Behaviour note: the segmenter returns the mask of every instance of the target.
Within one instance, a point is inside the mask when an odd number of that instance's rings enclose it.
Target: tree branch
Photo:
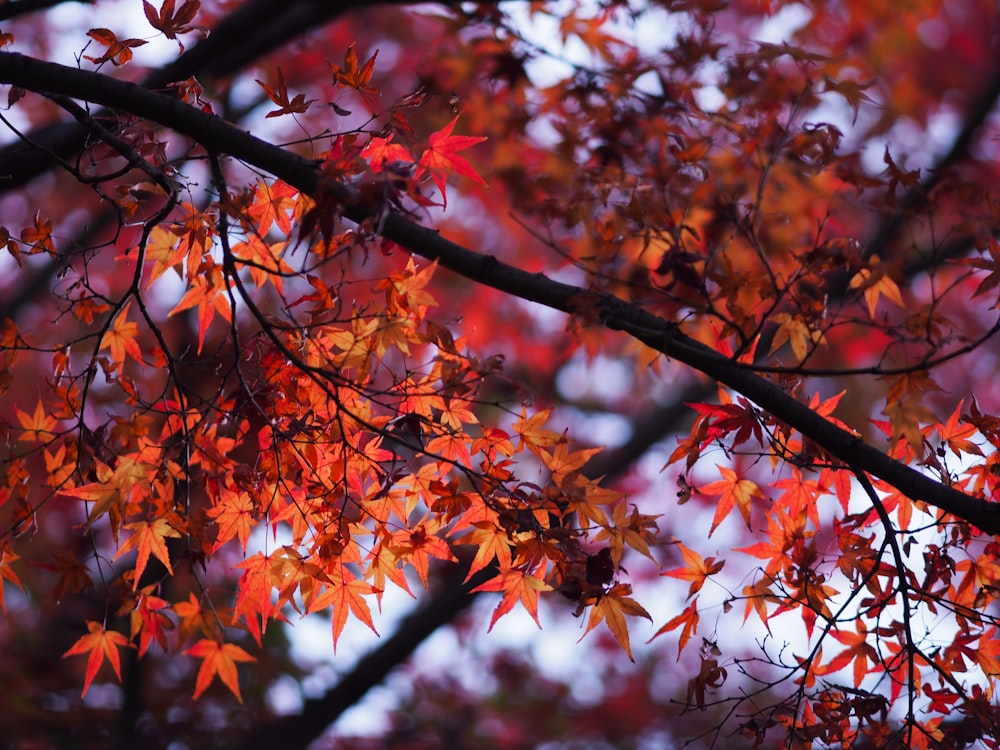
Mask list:
[[[254,60],[280,47],[296,37],[316,29],[350,11],[379,4],[406,4],[413,0],[325,0],[249,0],[217,24],[209,35],[191,47],[169,64],[151,71],[140,85],[150,89],[163,89],[172,83],[196,76],[224,77],[241,69]],[[65,121],[42,126],[27,134],[27,139],[44,150],[28,148],[22,143],[14,143],[0,149],[0,193],[16,189],[56,166],[56,157],[67,159],[83,147],[88,130],[75,121]],[[26,2],[10,3],[13,8]]]
[[[10,20],[20,16],[39,11],[48,9],[66,2],[76,2],[82,4],[93,4],[95,0],[9,0],[8,2],[0,3],[0,21]]]
[[[551,280],[543,274],[533,274],[457,244],[395,213],[380,221],[380,233],[388,239],[471,280],[572,315],[584,310],[606,328],[624,331],[654,349],[696,369],[740,393],[804,435],[834,457],[883,480],[914,500],[924,501],[991,534],[1000,534],[1000,512],[995,505],[943,484],[894,459],[822,417],[771,382],[751,372],[679,331],[677,325],[614,296]],[[0,53],[0,82],[18,85],[34,91],[62,94],[131,113],[170,128],[198,142],[211,151],[227,153],[279,178],[306,194],[316,195],[321,179],[317,164],[255,137],[223,121],[168,96],[96,73],[37,60],[15,53]],[[343,192],[345,217],[361,224],[374,218],[374,209],[351,202],[347,190],[336,185],[324,185],[324,189]]]
[[[253,730],[242,745],[242,750],[271,750],[276,747],[305,747],[319,736],[349,708],[354,705],[372,688],[381,683],[392,669],[407,660],[422,642],[440,627],[452,621],[471,604],[476,595],[469,591],[489,578],[489,571],[481,571],[465,585],[460,580],[465,571],[454,567],[452,577],[442,581],[442,588],[401,621],[395,633],[381,642],[378,648],[361,658],[355,666],[321,697],[306,700],[300,713],[281,718]]]

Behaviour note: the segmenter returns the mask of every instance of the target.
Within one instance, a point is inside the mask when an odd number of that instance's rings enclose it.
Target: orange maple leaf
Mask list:
[[[625,502],[618,502],[613,509],[610,525],[602,528],[594,538],[595,543],[608,539],[612,560],[619,567],[626,545],[654,561],[654,559],[648,543],[654,542],[659,531],[656,521],[661,515],[640,514],[638,508]],[[583,503],[576,503],[573,508],[579,509]],[[590,511],[585,511],[586,515],[591,516]],[[592,498],[589,502],[595,502]]]
[[[554,483],[562,487],[561,480],[582,468],[590,458],[601,452],[604,448],[600,447],[569,451],[568,442],[559,442],[551,453],[541,451],[540,456],[543,462],[552,473]]]
[[[120,486],[114,482],[115,471],[101,461],[95,461],[96,472],[98,481],[70,489],[63,490],[61,494],[72,496],[95,504],[91,510],[89,519],[91,523],[112,508],[118,506],[123,499],[120,490]]]
[[[7,613],[5,601],[3,580],[6,579],[23,591],[24,587],[18,576],[11,566],[12,563],[19,559],[18,555],[6,548],[0,549],[0,610],[3,614]]]
[[[744,586],[742,594],[746,597],[746,604],[744,618],[745,624],[751,611],[755,611],[770,634],[771,633],[768,621],[767,602],[777,603],[781,600],[774,595],[770,587],[771,579],[765,577],[757,580],[754,584]]]
[[[84,54],[84,58],[96,64],[100,64],[110,60],[115,67],[127,64],[133,58],[132,48],[147,44],[146,40],[134,39],[119,40],[113,32],[106,28],[95,28],[87,32],[88,36],[108,48],[101,57],[92,57]]]
[[[632,587],[628,584],[617,584],[599,598],[592,608],[584,636],[603,620],[631,661],[635,662],[630,647],[628,630],[625,616],[642,617],[652,621],[650,614],[637,602],[629,596]]]
[[[364,577],[371,580],[378,605],[381,610],[381,598],[386,588],[386,580],[391,581],[412,597],[416,598],[410,588],[403,570],[397,557],[389,548],[389,544],[378,544],[369,555],[370,562]]]
[[[935,426],[941,441],[947,445],[955,455],[960,457],[963,452],[980,456],[984,455],[979,446],[968,439],[977,433],[977,428],[972,424],[962,419],[960,412],[964,401],[960,401],[946,423]]]
[[[429,171],[435,184],[441,192],[444,208],[447,204],[446,191],[446,181],[449,173],[459,174],[470,178],[484,186],[488,185],[464,157],[458,156],[456,152],[461,151],[486,140],[486,137],[460,136],[450,135],[458,119],[457,115],[453,120],[440,130],[430,136],[428,147],[420,157],[419,166]]]
[[[477,546],[476,553],[465,579],[466,582],[496,559],[500,568],[508,568],[512,565],[511,540],[506,530],[500,526],[495,514],[484,505],[480,506],[484,513],[492,515],[493,519],[486,517],[473,523],[475,530],[459,539],[458,544]]]
[[[981,635],[978,648],[975,654],[975,660],[985,673],[992,676],[1000,675],[1000,638],[998,638],[997,627],[992,627]]]
[[[826,490],[820,486],[816,480],[809,480],[803,479],[801,472],[798,468],[793,468],[791,477],[776,481],[771,486],[784,491],[775,502],[776,506],[788,508],[788,516],[793,519],[797,519],[805,515],[811,520],[817,529],[821,528],[817,500],[820,495],[826,494]]]
[[[182,263],[187,255],[188,249],[183,243],[179,242],[177,235],[171,232],[160,225],[156,225],[151,231],[144,247],[142,257],[145,262],[151,262],[153,266],[152,270],[146,275],[144,287],[146,290],[170,268],[175,268],[178,275],[182,275]]]
[[[15,405],[15,413],[21,425],[25,430],[20,437],[20,441],[31,442],[46,442],[53,437],[58,423],[53,417],[47,414],[40,398],[34,411],[30,416]]]
[[[172,576],[173,572],[165,542],[167,537],[180,538],[181,534],[169,524],[165,518],[159,518],[150,523],[143,521],[128,524],[123,528],[130,529],[134,532],[121,546],[112,559],[116,559],[134,548],[138,551],[133,582],[133,590],[135,590],[144,572],[151,554],[161,561]]]
[[[716,562],[714,557],[704,558],[697,552],[688,548],[682,542],[677,542],[687,566],[663,572],[660,576],[668,576],[692,582],[688,594],[689,599],[701,589],[709,576],[719,572],[725,565],[724,559]]]
[[[856,289],[862,292],[871,318],[874,319],[879,299],[884,296],[901,308],[906,309],[898,285],[888,274],[884,268],[879,267],[879,256],[872,256],[870,261],[871,267],[861,269],[852,279],[849,284],[849,289]]]
[[[139,635],[139,646],[138,653],[140,657],[144,655],[154,640],[165,650],[167,649],[166,630],[173,629],[174,625],[172,621],[162,610],[169,609],[169,603],[163,599],[144,592],[139,598],[137,606],[130,614],[131,634],[132,639]],[[151,586],[142,591],[146,592],[151,590],[155,587]]]
[[[678,661],[682,651],[692,635],[696,632],[699,620],[699,616],[696,605],[698,600],[696,598],[682,613],[673,618],[661,627],[647,642],[650,642],[664,633],[675,629],[683,625],[678,645]]]
[[[330,63],[330,68],[333,75],[333,83],[347,86],[365,93],[377,93],[376,89],[368,85],[373,73],[375,62],[379,53],[377,50],[359,70],[358,59],[354,42],[346,50],[344,69]]]
[[[373,137],[361,152],[361,157],[369,160],[373,172],[378,173],[382,171],[387,164],[392,164],[397,162],[411,163],[415,161],[407,148],[397,143],[392,143],[393,133],[386,138]]]
[[[536,455],[540,457],[543,453],[539,448],[553,446],[560,442],[565,441],[565,437],[556,432],[543,427],[551,414],[552,409],[544,409],[528,417],[526,407],[522,406],[521,416],[514,422],[513,430],[521,440],[516,450],[520,451],[525,445]]]
[[[216,674],[242,704],[236,662],[252,662],[257,660],[240,647],[231,643],[220,643],[214,640],[203,639],[183,653],[203,659],[197,678],[193,698],[197,699],[211,683]]]
[[[405,269],[394,273],[376,285],[377,290],[386,290],[386,308],[393,313],[416,314],[422,318],[427,306],[437,306],[438,302],[426,288],[438,267],[436,260],[424,268],[419,270],[411,257]]]
[[[218,498],[214,507],[208,510],[207,515],[217,521],[219,531],[212,549],[213,553],[236,536],[241,546],[245,552],[251,529],[256,525],[256,510],[253,500],[246,491],[235,491],[226,487],[219,487]]]
[[[179,302],[167,315],[171,316],[186,309],[197,306],[199,327],[199,354],[203,347],[206,334],[217,312],[225,321],[231,321],[232,313],[232,303],[228,293],[219,293],[229,290],[229,281],[223,278],[222,269],[217,266],[210,266],[203,270],[203,274],[194,278],[191,286]]]
[[[515,604],[519,600],[540,628],[541,627],[538,617],[538,594],[542,591],[549,591],[553,588],[538,577],[529,574],[522,568],[501,568],[497,576],[475,588],[473,592],[486,591],[494,592],[503,591],[503,598],[494,611],[488,630],[491,630],[500,617],[510,612]]]
[[[275,180],[270,185],[258,177],[257,185],[253,193],[253,202],[247,211],[248,215],[256,221],[256,235],[260,237],[266,236],[272,225],[276,223],[278,227],[286,236],[291,234],[292,226],[292,220],[289,211],[295,211],[299,194],[297,190],[280,180]]]
[[[106,631],[103,625],[95,621],[87,621],[89,634],[81,637],[72,647],[63,654],[63,659],[68,656],[89,653],[82,696],[86,694],[106,656],[112,666],[120,683],[121,681],[121,669],[120,656],[117,649],[123,647],[134,647],[123,634],[113,631]]]
[[[300,93],[290,100],[282,70],[278,66],[277,73],[277,84],[273,87],[258,79],[254,79],[264,90],[272,101],[280,107],[265,114],[265,119],[294,113],[304,113],[308,110],[309,106],[316,99],[306,100],[304,94]]]
[[[747,527],[750,528],[750,514],[751,502],[755,497],[761,500],[766,500],[766,496],[757,484],[751,480],[740,478],[735,470],[722,466],[716,465],[724,479],[712,483],[701,488],[701,494],[710,495],[720,495],[716,510],[709,533],[709,537],[725,517],[730,513],[734,506],[738,507]]]
[[[869,635],[866,624],[858,618],[855,622],[856,633],[845,633],[835,630],[830,632],[834,638],[848,647],[829,662],[816,668],[814,674],[821,675],[836,672],[853,662],[854,687],[859,687],[863,679],[869,670],[868,663],[879,664],[880,656],[876,650],[869,642]]]
[[[235,566],[244,570],[238,585],[238,594],[234,608],[234,619],[243,616],[248,630],[255,639],[258,645],[261,645],[261,637],[266,631],[269,620],[275,615],[279,615],[280,604],[272,602],[272,595],[274,587],[274,558],[259,552]]]
[[[199,634],[207,636],[213,640],[221,637],[221,628],[219,620],[215,613],[208,608],[203,607],[193,593],[189,593],[189,600],[174,603],[173,610],[179,618],[179,641],[184,642],[193,636]]]
[[[54,253],[56,252],[52,234],[53,230],[53,224],[51,220],[42,218],[41,214],[37,212],[33,218],[33,227],[22,230],[20,237],[21,241],[31,247],[30,253],[45,252]]]
[[[124,305],[118,312],[111,326],[105,332],[102,338],[100,349],[110,349],[114,369],[120,369],[126,361],[126,355],[141,363],[142,359],[142,351],[136,338],[138,334],[138,324],[127,320],[130,302]]]
[[[242,266],[248,267],[255,284],[258,288],[269,282],[280,293],[283,289],[283,275],[294,275],[293,270],[282,257],[288,241],[281,241],[273,243],[265,242],[259,234],[253,234],[248,236],[246,241],[234,244],[231,250],[235,262]]]
[[[310,604],[308,612],[312,612],[332,607],[332,625],[334,652],[350,613],[377,634],[370,609],[364,597],[378,592],[369,582],[354,578],[342,565],[341,565],[342,574],[339,581],[330,576],[331,584]]]
[[[440,519],[430,519],[421,522],[412,529],[400,531],[393,535],[392,551],[401,559],[413,566],[424,586],[428,585],[429,562],[431,557],[452,562],[457,561],[447,542],[438,536],[441,525]]]

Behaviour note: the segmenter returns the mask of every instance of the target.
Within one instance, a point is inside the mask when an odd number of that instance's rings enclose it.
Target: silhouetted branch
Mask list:
[[[5,21],[32,13],[49,9],[67,2],[74,2],[82,4],[93,4],[94,0],[8,0],[5,2],[0,2],[0,21]]]
[[[209,35],[195,44],[169,64],[151,71],[140,85],[153,90],[166,88],[169,84],[195,76],[222,77],[233,74],[260,57],[350,11],[378,4],[407,4],[402,0],[386,0],[382,3],[375,3],[368,0],[249,0],[219,22]],[[67,121],[42,126],[26,134],[28,140],[39,148],[29,147],[19,142],[0,148],[0,193],[14,190],[53,168],[57,164],[55,157],[67,159],[83,148],[88,130],[77,122]]]

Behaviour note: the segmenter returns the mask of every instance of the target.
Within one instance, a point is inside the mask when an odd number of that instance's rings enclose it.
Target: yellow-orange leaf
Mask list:
[[[714,557],[703,559],[699,553],[686,547],[683,543],[677,543],[687,566],[666,571],[660,574],[692,582],[689,590],[688,599],[700,590],[709,576],[719,572],[725,565],[724,559],[716,562]]]
[[[32,414],[26,413],[15,405],[15,413],[24,431],[20,437],[20,441],[31,442],[45,442],[53,437],[58,423],[52,416],[47,413],[40,398]]]
[[[852,279],[849,286],[852,289],[857,289],[862,291],[871,317],[874,318],[878,302],[881,297],[885,297],[901,308],[905,307],[898,285],[883,269],[877,267],[879,258],[873,255],[872,263],[876,270],[868,268],[861,269]]]
[[[537,412],[530,417],[527,416],[527,408],[522,406],[520,418],[514,422],[513,429],[515,433],[521,440],[518,450],[525,446],[538,456],[542,455],[540,448],[553,446],[566,439],[560,434],[543,427],[551,414],[552,409],[547,409]]]
[[[331,64],[331,71],[333,75],[333,82],[353,88],[363,92],[377,93],[375,89],[368,85],[373,73],[378,51],[373,54],[360,69],[354,42],[348,48],[345,54],[345,63],[343,68]]]
[[[652,618],[644,608],[628,595],[631,594],[631,586],[627,584],[617,584],[601,596],[597,602],[593,605],[584,635],[588,633],[599,623],[603,620],[631,661],[634,661],[630,647],[629,635],[625,616],[643,617],[652,622]]]
[[[116,370],[124,365],[127,355],[139,362],[142,363],[142,351],[136,339],[138,332],[138,324],[127,320],[130,303],[126,303],[118,312],[113,323],[103,336],[100,349],[109,349]]]

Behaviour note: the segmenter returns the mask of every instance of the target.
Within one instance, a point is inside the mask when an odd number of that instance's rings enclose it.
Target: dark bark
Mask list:
[[[10,20],[21,16],[40,11],[49,9],[66,2],[75,2],[83,4],[93,4],[94,0],[7,0],[4,2],[0,2],[0,21]]]
[[[154,90],[165,89],[169,84],[193,77],[225,77],[233,74],[264,55],[350,11],[379,4],[366,0],[249,0],[218,23],[209,35],[191,46],[171,63],[151,71],[142,82],[142,86]],[[42,126],[26,134],[26,139],[36,147],[32,148],[18,141],[0,149],[0,193],[15,190],[56,166],[57,158],[68,159],[83,148],[88,130],[77,121],[64,121]],[[400,0],[385,0],[385,4],[407,4]]]

